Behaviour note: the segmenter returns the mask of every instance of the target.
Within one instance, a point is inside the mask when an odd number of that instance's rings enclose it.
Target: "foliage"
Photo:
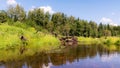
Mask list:
[[[111,45],[112,44],[110,39],[106,39],[108,40],[104,41],[104,44],[109,45]]]
[[[7,13],[3,10],[1,10],[0,13],[0,23],[6,22],[7,20]]]
[[[14,8],[14,6],[9,6],[8,10],[7,11],[8,16],[11,20],[12,18],[12,21],[16,22],[17,21],[21,21],[25,20],[26,14],[24,10],[24,8],[17,4]]]
[[[119,40],[115,42],[115,46],[116,45],[120,46],[120,40]]]
[[[32,49],[36,50],[33,52],[36,52],[38,48],[39,51],[44,50],[48,50],[53,49],[59,46],[60,42],[59,44],[59,40],[51,35],[45,34],[41,32],[36,33],[36,30],[33,28],[32,27],[30,28],[25,29],[14,26],[10,26],[5,24],[1,24],[3,25],[0,25],[0,44],[1,42],[0,47],[0,49],[5,49],[3,50],[9,49],[7,50],[11,49],[9,50],[14,49],[18,49],[19,51],[18,47],[19,49],[23,44],[22,40],[20,38],[22,35],[28,40],[26,41],[28,45],[27,48],[29,49],[30,47],[30,50],[34,50]],[[35,48],[32,48],[33,47]]]
[[[108,38],[103,37],[99,38],[85,37],[78,37],[79,44],[88,45],[94,45],[92,44],[99,45],[109,45],[107,46],[112,45],[119,45],[120,43],[119,39],[120,41],[120,38],[118,37],[106,37]]]
[[[88,38],[82,37],[78,37],[79,44],[88,45],[97,45],[102,44],[100,38],[94,38],[90,37]]]

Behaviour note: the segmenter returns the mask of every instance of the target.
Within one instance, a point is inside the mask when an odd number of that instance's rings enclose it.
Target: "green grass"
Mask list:
[[[82,45],[101,45],[105,48],[109,50],[119,50],[120,52],[120,38],[118,37],[110,37],[104,38],[106,37],[97,38],[93,38],[89,37],[89,38],[82,37],[78,37],[78,39],[79,43],[77,44]]]
[[[97,38],[93,38],[89,37],[89,38],[82,37],[78,37],[78,39],[79,43],[77,44],[82,45],[101,45],[102,47],[112,51],[117,51],[115,50],[120,51],[120,38],[118,37],[110,37],[104,38],[106,37]]]
[[[116,45],[120,46],[120,38],[118,37],[106,37],[108,38],[103,37],[99,38],[95,38],[87,37],[88,38],[82,37],[78,37],[79,44],[90,45],[96,45],[94,44],[99,45],[97,44],[104,45]]]
[[[37,34],[35,29],[31,27],[24,29],[20,27],[7,25],[8,24],[1,24],[0,27],[0,61],[2,60],[6,60],[6,61],[14,58],[15,59],[16,59],[21,56],[33,55],[38,52],[46,51],[51,50],[57,48],[58,48],[58,47],[60,44],[59,40],[53,36],[49,34],[46,34],[42,32],[37,32]],[[21,34],[22,35],[28,40],[24,41],[28,44],[26,45],[24,45],[20,38]],[[25,50],[23,55],[20,54],[20,48],[22,47],[25,46],[26,50]]]
[[[94,45],[101,44],[101,43],[100,39],[96,38],[86,37],[88,38],[82,37],[78,37],[78,39],[79,43],[77,44],[82,45]]]

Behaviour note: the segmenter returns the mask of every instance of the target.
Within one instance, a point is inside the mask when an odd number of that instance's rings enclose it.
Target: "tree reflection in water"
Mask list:
[[[80,59],[92,58],[96,57],[98,55],[102,57],[102,55],[106,55],[106,54],[108,55],[114,52],[112,51],[110,51],[100,46],[94,45],[96,46],[85,46],[71,47],[67,47],[63,49],[59,52],[47,53],[40,53],[33,56],[26,57],[22,60],[18,61],[14,61],[6,62],[6,63],[1,65],[0,67],[5,68],[50,68],[51,64],[53,66],[60,66],[64,64],[71,63],[75,62],[76,61],[78,62],[82,60]]]

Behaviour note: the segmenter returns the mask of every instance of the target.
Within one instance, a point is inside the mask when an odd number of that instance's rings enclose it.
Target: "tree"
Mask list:
[[[82,19],[83,25],[84,26],[83,29],[84,29],[83,32],[83,36],[85,37],[89,37],[90,36],[90,32],[88,31],[90,31],[90,27],[87,21],[83,20]]]
[[[89,22],[90,28],[90,36],[93,37],[97,37],[97,30],[98,28],[96,23],[92,21]]]
[[[111,36],[111,31],[107,30],[104,30],[103,35],[104,33],[105,38],[108,38],[106,37]]]
[[[68,21],[70,24],[70,29],[71,27],[70,31],[70,35],[73,35],[71,36],[75,35],[76,27],[75,21],[75,17],[71,16],[69,18],[68,16]]]
[[[115,35],[116,36],[120,36],[120,26],[114,26],[113,28]]]
[[[7,21],[7,14],[4,10],[0,10],[0,23],[3,23]]]
[[[63,20],[62,13],[57,12],[59,13],[54,13],[52,16],[51,22],[52,20],[53,22],[55,27],[56,27],[62,24],[63,22]]]
[[[103,35],[103,33],[104,27],[102,23],[100,23],[98,27],[98,37],[104,36]]]
[[[45,28],[46,28],[47,24],[48,22],[49,24],[50,18],[51,17],[49,13],[50,12],[46,12],[46,14],[43,9],[37,8],[31,11],[29,11],[28,15],[28,19],[32,19],[31,20],[36,22],[36,24]]]
[[[25,14],[24,8],[17,4],[15,7],[11,6],[10,5],[7,11],[8,15],[14,22],[19,21],[24,21],[26,17],[26,12]]]
[[[66,23],[63,27],[63,31],[62,32],[65,36],[69,36],[70,27],[69,23]]]
[[[63,13],[61,13],[57,12],[59,13],[54,13],[52,16],[51,22],[52,21],[53,21],[55,29],[56,32],[57,30],[57,33],[61,33],[61,34],[65,35],[69,35],[69,25],[67,24],[69,24],[67,16]],[[67,27],[67,25],[68,25],[68,26]],[[61,31],[62,32],[60,32],[60,31]],[[67,31],[67,32],[66,33],[66,31]]]
[[[51,16],[49,12],[46,12],[45,15],[44,22],[43,25],[45,29],[47,25],[50,21],[50,18]],[[51,24],[52,24],[52,23],[51,22]]]
[[[47,28],[49,32],[53,33],[54,29],[54,24],[51,20],[48,24],[47,22]]]
[[[77,36],[81,36],[79,35],[83,32],[81,32],[81,26],[82,28],[81,23],[79,19],[80,18],[76,19],[74,25],[75,23],[75,29],[74,27],[75,31],[75,35]]]

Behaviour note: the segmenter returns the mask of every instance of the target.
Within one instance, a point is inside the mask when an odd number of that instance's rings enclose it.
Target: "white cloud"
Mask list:
[[[45,10],[43,11],[45,12],[49,12],[51,14],[55,13],[55,10],[54,12],[51,6],[42,6],[38,8]]]
[[[119,26],[118,25],[114,23],[112,19],[104,17],[102,18],[101,18],[100,22],[104,23],[102,24],[107,24],[115,26]]]
[[[7,4],[10,5],[16,5],[17,4],[16,0],[7,0]]]
[[[41,6],[39,7],[37,8],[39,8],[43,10],[44,10],[45,13],[48,12],[51,14],[55,13],[55,10],[54,12],[51,6]],[[30,10],[31,11],[32,11],[37,7],[34,6],[32,6]]]
[[[33,6],[32,6],[30,10],[31,11],[32,11],[37,7]]]
[[[32,9],[36,8],[34,7],[36,6],[32,6]]]

